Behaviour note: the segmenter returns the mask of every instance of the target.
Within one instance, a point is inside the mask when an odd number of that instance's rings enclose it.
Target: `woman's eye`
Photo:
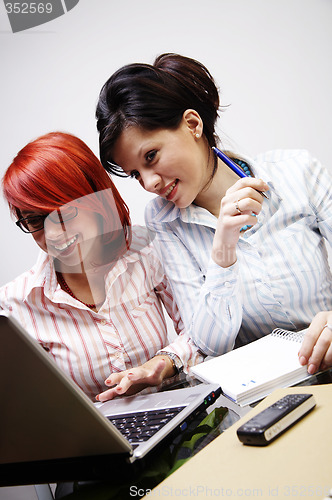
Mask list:
[[[151,162],[154,160],[157,153],[157,151],[155,150],[151,150],[153,151],[149,151],[145,156],[146,161],[150,163]]]
[[[43,225],[44,221],[44,219],[42,218],[30,218],[32,219],[28,219],[27,224],[32,227],[35,228],[40,226]]]

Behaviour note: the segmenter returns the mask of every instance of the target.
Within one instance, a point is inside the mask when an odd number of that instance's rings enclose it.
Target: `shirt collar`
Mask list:
[[[54,302],[63,302],[62,289],[58,283],[53,260],[48,254],[40,250],[36,263],[31,270],[30,276],[26,288],[25,301],[35,288],[42,288],[45,296]],[[132,231],[132,239],[130,247],[124,255],[120,258],[109,272],[106,278],[106,285],[110,286],[120,276],[127,271],[129,266],[142,259],[142,256],[151,252],[150,239],[146,228],[135,226]],[[61,292],[61,296],[57,297],[59,292]]]
[[[58,286],[57,280],[54,267],[53,260],[48,254],[41,250],[40,251],[36,263],[33,267],[31,271],[31,275],[26,287],[26,291],[24,299],[28,299],[27,298],[35,288],[43,288],[45,294],[49,297],[53,296]]]
[[[125,254],[121,256],[113,267],[109,272],[106,278],[106,285],[107,289],[122,275],[126,272],[129,267],[137,262],[142,260],[143,256],[149,254],[151,251],[151,242],[149,234],[145,227],[138,226],[134,226],[131,233],[132,237],[130,247]]]

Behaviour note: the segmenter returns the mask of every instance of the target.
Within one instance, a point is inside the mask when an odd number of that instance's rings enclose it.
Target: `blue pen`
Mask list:
[[[216,155],[234,172],[241,178],[248,177],[246,173],[231,159],[224,153],[216,147],[212,147],[213,150]],[[268,199],[268,197],[265,192],[260,191],[256,190],[267,199]]]

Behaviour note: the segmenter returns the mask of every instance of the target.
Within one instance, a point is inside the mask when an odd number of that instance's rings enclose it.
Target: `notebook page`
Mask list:
[[[239,348],[195,366],[191,369],[195,375],[204,380],[218,383],[226,394],[235,399],[242,393],[255,388],[272,380],[283,376],[301,367],[298,358],[298,353],[303,336],[303,331],[301,335],[297,334],[297,338],[273,333]]]

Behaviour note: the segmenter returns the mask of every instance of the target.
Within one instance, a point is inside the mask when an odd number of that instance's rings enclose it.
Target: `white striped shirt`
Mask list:
[[[161,257],[186,329],[203,352],[210,355],[221,354],[269,333],[276,327],[294,330],[306,327],[320,310],[332,310],[332,283],[325,241],[332,242],[332,182],[328,171],[305,151],[299,150],[282,151],[278,150],[259,155],[255,161],[244,158],[251,166],[255,176],[263,179],[269,184],[268,200],[264,199],[258,223],[241,235],[237,247],[237,262],[229,268],[221,268],[210,257],[217,219],[206,210],[193,204],[183,210],[160,197],[153,199],[146,208],[146,225],[156,236],[154,243]]]
[[[52,259],[42,251],[34,267],[0,289],[0,308],[17,319],[22,325],[50,354],[63,371],[69,375],[91,399],[106,388],[104,381],[112,372],[119,372],[142,364],[151,358],[161,349],[176,353],[183,361],[185,369],[203,359],[193,342],[185,335],[182,322],[160,262],[150,241],[146,228],[134,227],[131,249],[120,259],[108,274],[105,281],[106,300],[97,313],[93,311],[61,289],[57,281]],[[173,320],[178,336],[170,344],[161,302]]]

